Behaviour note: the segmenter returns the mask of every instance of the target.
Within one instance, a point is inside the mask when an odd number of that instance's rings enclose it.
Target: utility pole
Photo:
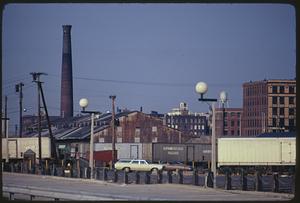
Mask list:
[[[39,153],[39,166],[41,170],[42,164],[41,162],[42,158],[41,139],[41,114],[40,107],[41,109],[40,102],[40,75],[44,74],[46,73],[40,73],[32,72],[34,73],[29,73],[31,74],[33,78],[33,82],[37,83],[38,99],[38,137]]]
[[[111,122],[112,132],[112,168],[114,168],[115,158],[115,102],[116,96],[114,95],[109,96],[110,99],[112,99],[112,118]]]
[[[22,135],[23,126],[22,117],[22,113],[23,109],[22,104],[23,97],[22,88],[24,85],[22,82],[18,84],[16,84],[15,89],[16,87],[16,92],[19,92],[19,115],[20,113],[19,122],[19,136],[21,139]]]

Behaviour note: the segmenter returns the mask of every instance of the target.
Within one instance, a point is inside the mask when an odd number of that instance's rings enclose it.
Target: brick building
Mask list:
[[[242,108],[224,108],[225,111],[224,112],[225,122],[223,122],[223,108],[217,108],[215,109],[216,119],[216,134],[218,137],[223,136],[240,136],[241,134],[241,128]],[[223,130],[223,126],[225,126],[224,133]]]
[[[242,135],[249,136],[254,136],[266,132],[286,132],[295,131],[296,119],[296,80],[264,80],[262,81],[248,82],[243,84],[243,107],[242,130]]]
[[[201,113],[193,113],[189,111],[186,103],[182,102],[179,108],[175,108],[170,112],[166,114],[164,119],[165,125],[174,129],[180,130],[185,136],[190,137],[198,137],[209,134],[208,119],[209,114]]]
[[[156,143],[158,142],[163,143],[181,143],[182,134],[179,130],[173,129],[163,125],[163,120],[154,116],[148,115],[138,111],[133,111],[121,116],[116,115],[119,120],[119,126],[116,126],[116,143]],[[112,139],[111,133],[112,134],[110,126],[107,126],[99,131],[95,130],[95,142],[104,143],[111,143]]]

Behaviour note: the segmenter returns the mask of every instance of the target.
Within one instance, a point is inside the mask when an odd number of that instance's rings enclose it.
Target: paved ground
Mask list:
[[[266,192],[242,191],[227,191],[219,189],[205,188],[198,186],[171,184],[158,184],[144,185],[128,184],[130,185],[110,183],[97,180],[76,179],[59,177],[30,175],[26,174],[9,173],[3,172],[3,180],[4,190],[11,188],[17,189],[17,191],[23,191],[28,190],[36,192],[39,194],[52,194],[53,197],[57,194],[63,194],[66,199],[71,199],[80,200],[85,199],[96,200],[176,200],[181,201],[185,200],[208,201],[245,201],[249,200],[258,201],[265,201],[274,200],[272,201],[288,200],[292,199],[294,195],[288,194]]]

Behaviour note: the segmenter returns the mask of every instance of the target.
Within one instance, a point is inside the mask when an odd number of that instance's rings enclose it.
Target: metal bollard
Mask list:
[[[14,193],[10,192],[9,195],[9,200],[14,200]]]
[[[113,180],[113,182],[116,182],[114,183],[118,182],[118,172],[115,168],[113,171],[114,175]]]
[[[183,184],[183,171],[181,170],[179,170],[178,173],[179,178],[178,181],[179,184]]]
[[[279,177],[278,173],[274,173],[273,176],[273,192],[279,192]]]
[[[162,184],[163,174],[162,175],[163,172],[162,171],[158,171],[157,176],[157,182],[158,184]]]
[[[232,187],[231,182],[231,176],[230,172],[226,171],[225,176],[225,190],[230,190],[232,189],[231,185]]]
[[[136,178],[136,182],[135,180],[136,184],[138,184],[140,183],[140,173],[141,172],[137,171],[135,173]]]
[[[193,172],[193,185],[194,185],[198,186],[199,184],[198,170],[194,169]]]
[[[108,178],[107,173],[107,168],[104,167],[103,170],[103,181],[107,181]]]
[[[145,175],[145,184],[150,184],[150,176],[151,172],[146,172]]]
[[[172,171],[168,171],[167,173],[168,179],[168,183],[172,183]]]
[[[124,174],[124,184],[128,184],[128,173],[125,169]]]
[[[242,190],[246,191],[247,189],[247,175],[245,171],[243,169],[241,172],[241,180]]]
[[[256,172],[255,177],[256,175],[256,183],[255,181],[256,185],[255,184],[256,191],[261,191],[262,189],[262,178],[260,172]]]

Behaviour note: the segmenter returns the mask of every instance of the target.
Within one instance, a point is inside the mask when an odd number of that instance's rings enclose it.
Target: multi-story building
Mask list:
[[[223,108],[217,108],[215,109],[216,119],[216,134],[218,137],[223,136],[241,136],[241,128],[242,108],[224,108],[224,112],[223,113]],[[224,129],[223,128],[224,125]]]
[[[296,117],[296,80],[264,80],[262,81],[248,82],[243,84],[243,107],[242,130],[242,135],[249,136],[254,136],[266,132],[284,132],[295,131]]]
[[[186,103],[182,102],[181,104],[180,102],[180,106],[181,107],[172,109],[172,112],[170,112],[166,114],[164,119],[165,125],[174,129],[180,130],[187,137],[199,137],[202,135],[208,135],[208,116],[210,115],[203,113],[193,113],[189,111]]]

